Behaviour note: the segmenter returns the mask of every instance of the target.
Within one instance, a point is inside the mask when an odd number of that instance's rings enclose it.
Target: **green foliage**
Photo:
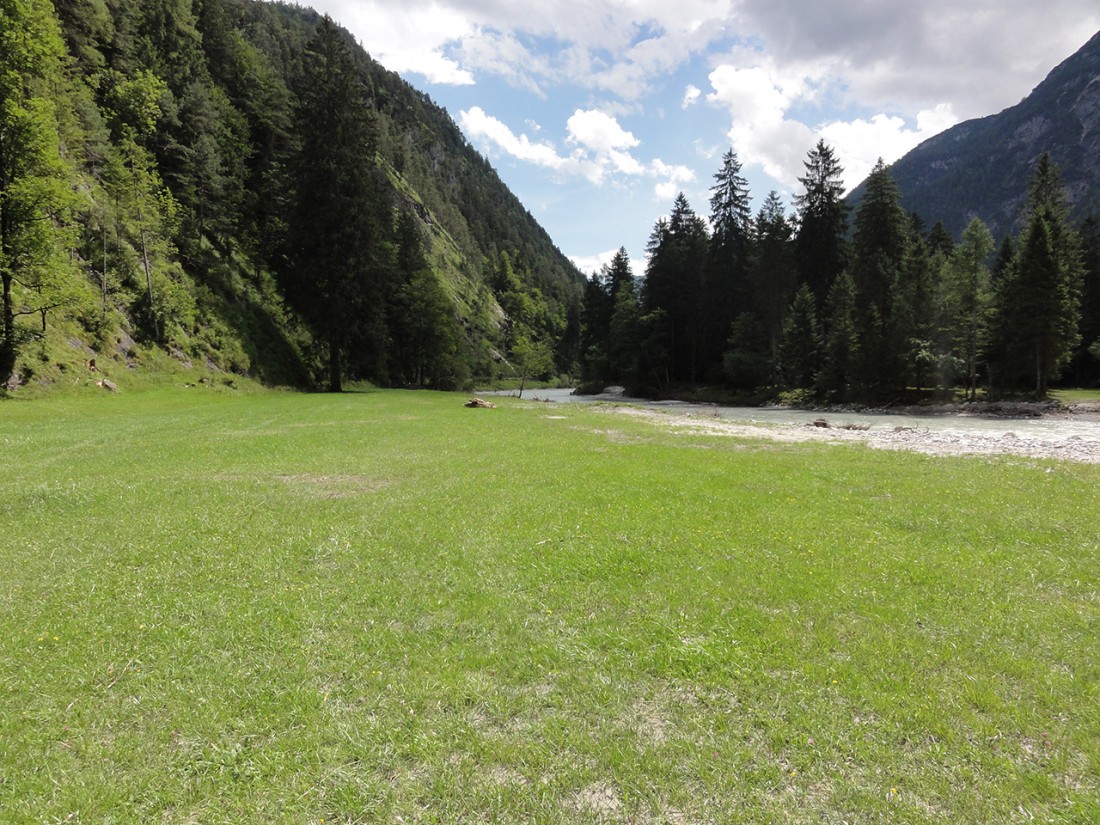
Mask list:
[[[803,284],[796,293],[783,326],[781,348],[781,370],[787,387],[808,390],[814,386],[816,375],[820,367],[821,339],[814,296],[808,285]]]
[[[46,311],[72,303],[80,292],[67,284],[72,278],[71,265],[65,261],[65,232],[75,200],[69,185],[71,173],[63,158],[58,139],[58,104],[53,91],[60,84],[64,48],[50,3],[37,0],[1,0],[0,5],[0,289],[0,382],[5,382],[15,369],[19,346],[25,334],[16,326],[16,315],[40,313],[44,327]]]
[[[349,377],[450,386],[474,373],[489,376],[490,353],[503,345],[499,306],[482,273],[505,250],[515,263],[520,294],[533,302],[531,326],[554,352],[556,368],[570,367],[578,358],[580,275],[465,140],[449,116],[395,75],[372,61],[344,30],[328,22],[331,40],[345,50],[344,72],[319,77],[306,53],[322,19],[310,9],[244,0],[109,0],[58,0],[55,16],[48,3],[8,0],[2,7],[4,127],[1,138],[7,177],[3,184],[5,256],[20,263],[2,267],[12,277],[2,359],[14,366],[20,341],[39,334],[44,313],[79,322],[78,335],[110,350],[117,333],[171,352],[179,363],[208,363],[271,380],[302,383],[308,373],[332,375],[332,316],[348,356],[340,367]],[[286,277],[290,261],[309,262],[298,241],[314,241],[313,251],[332,248],[296,197],[303,184],[302,146],[327,148],[316,118],[295,116],[337,80],[353,91],[373,133],[339,162],[348,178],[369,181],[337,210],[359,226],[366,212],[372,227],[341,287],[348,300],[329,304],[335,312],[314,312],[313,297],[340,292],[317,280],[322,268],[297,267],[299,277]],[[394,194],[411,206],[426,244],[422,267],[414,270],[396,265]],[[32,222],[16,215],[20,201],[42,206]],[[164,360],[127,358],[131,367],[158,368]],[[41,350],[59,358],[53,343]]]
[[[848,207],[843,199],[842,168],[831,147],[821,139],[809,153],[805,162],[806,174],[798,179],[805,190],[795,198],[798,211],[798,230],[794,241],[801,282],[808,284],[818,302],[822,303],[829,292],[830,286],[847,264]]]
[[[729,152],[715,180],[713,225],[722,229],[711,236],[681,194],[668,219],[660,219],[653,229],[640,309],[612,352],[610,274],[603,271],[588,286],[584,305],[586,376],[591,382],[634,381],[649,394],[663,395],[669,386],[692,387],[701,376],[738,390],[815,389],[820,395],[846,401],[888,403],[950,393],[958,383],[975,400],[981,381],[1011,394],[1031,381],[1038,395],[1072,362],[1077,379],[1092,374],[1091,345],[1099,336],[1100,231],[1086,221],[1084,237],[1069,225],[1064,185],[1049,156],[1038,159],[1024,214],[1030,228],[1018,242],[1007,236],[992,263],[993,242],[987,226],[975,219],[957,244],[938,222],[927,236],[919,217],[905,214],[891,170],[880,161],[864,185],[849,246],[839,167],[831,148],[820,142],[810,153],[796,221],[789,221],[775,192],[768,197],[746,235],[745,210],[736,207],[743,192],[735,156]],[[740,307],[716,355],[707,341],[707,330],[716,317]]]
[[[824,393],[845,400],[851,398],[860,376],[858,370],[862,342],[859,336],[857,291],[854,280],[848,272],[844,270],[830,288],[825,308],[822,368],[818,376],[818,387]]]
[[[993,249],[993,238],[985,224],[978,218],[974,218],[963,234],[962,240],[947,263],[943,284],[948,330],[956,355],[963,364],[969,398],[973,400],[976,396],[979,361],[989,343],[991,316],[994,296],[992,290],[990,271],[987,264]]]
[[[1068,209],[1060,176],[1048,155],[1043,155],[1038,162],[1029,187],[1029,197],[1024,213],[1027,222],[1025,233],[1009,274],[999,286],[997,317],[999,340],[1004,343],[1001,355],[1002,382],[1024,386],[1031,377],[1036,397],[1045,396],[1051,380],[1057,377],[1071,358],[1079,340],[1081,266],[1077,236],[1067,221]]]

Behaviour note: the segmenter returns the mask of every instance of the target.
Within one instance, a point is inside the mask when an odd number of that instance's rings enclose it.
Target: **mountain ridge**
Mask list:
[[[928,222],[940,221],[957,238],[973,217],[980,217],[997,237],[1014,231],[1027,191],[1027,182],[1035,162],[1046,151],[1061,171],[1075,220],[1100,213],[1100,31],[1073,54],[1060,63],[1022,101],[995,114],[962,122],[923,142],[891,165],[891,172],[901,192],[903,206]],[[865,185],[861,183],[848,197],[849,203],[859,203]]]

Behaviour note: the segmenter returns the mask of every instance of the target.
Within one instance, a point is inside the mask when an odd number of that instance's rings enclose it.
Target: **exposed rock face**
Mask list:
[[[1048,152],[1061,171],[1076,220],[1092,214],[1100,219],[1100,32],[1072,56],[1061,64],[1022,102],[995,115],[964,122],[924,142],[891,166],[907,210],[916,212],[930,225],[939,219],[956,238],[975,215],[987,223],[997,238],[1015,230],[1034,163],[1042,153]],[[862,185],[848,199],[855,204],[862,196]]]

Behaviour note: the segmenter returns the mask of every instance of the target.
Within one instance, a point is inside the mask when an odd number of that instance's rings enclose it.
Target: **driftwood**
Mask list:
[[[464,405],[469,408],[476,408],[491,409],[496,407],[496,405],[479,398],[472,398]]]
[[[818,418],[812,422],[812,426],[820,428],[828,428],[831,426],[828,421],[822,418]]]

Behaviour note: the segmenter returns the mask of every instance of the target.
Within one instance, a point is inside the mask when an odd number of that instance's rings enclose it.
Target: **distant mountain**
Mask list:
[[[890,167],[901,192],[904,208],[921,216],[928,225],[940,220],[956,238],[975,215],[983,219],[997,237],[1015,231],[1033,165],[1041,154],[1048,151],[1063,175],[1075,219],[1082,220],[1090,214],[1100,216],[1100,32],[1054,70],[1022,102],[997,114],[961,123],[927,140]],[[854,204],[862,197],[862,184],[848,198]]]

